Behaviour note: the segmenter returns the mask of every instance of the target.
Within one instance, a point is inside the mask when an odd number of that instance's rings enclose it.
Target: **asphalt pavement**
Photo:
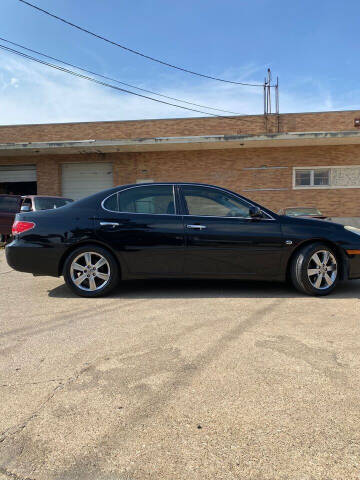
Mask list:
[[[4,251],[0,251],[0,480],[7,480],[211,480],[354,480],[360,478],[360,281],[344,283],[330,297],[318,298],[304,296],[285,284],[229,281],[141,281],[124,283],[109,297],[98,299],[78,298],[67,289],[62,279],[39,277],[12,271],[5,262]]]

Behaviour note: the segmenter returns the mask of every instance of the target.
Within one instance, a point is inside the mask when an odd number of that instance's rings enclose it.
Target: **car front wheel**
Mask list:
[[[119,278],[119,269],[116,261],[112,254],[103,248],[96,246],[85,246],[77,249],[70,254],[66,260],[64,267],[64,278],[66,283],[71,290],[79,296],[88,297],[97,297],[106,295],[118,284]]]
[[[326,295],[332,292],[338,282],[339,276],[339,269],[338,260],[335,251],[328,246],[320,243],[315,243],[303,247],[296,254],[292,261],[290,269],[291,278],[292,282],[297,289],[302,292],[311,295]]]

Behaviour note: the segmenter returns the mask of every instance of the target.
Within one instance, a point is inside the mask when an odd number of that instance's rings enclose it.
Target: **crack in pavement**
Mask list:
[[[148,420],[153,416],[158,414],[170,401],[178,391],[189,386],[197,374],[215,359],[245,332],[254,327],[264,320],[265,315],[277,307],[279,300],[275,300],[262,308],[251,314],[241,321],[237,321],[235,325],[214,341],[205,351],[198,354],[191,363],[186,362],[176,368],[172,376],[160,390],[146,397],[142,403],[129,416],[128,420],[133,426]],[[91,363],[82,363],[83,368],[64,382],[57,385],[36,410],[21,423],[6,430],[0,437],[0,443],[23,431],[30,422],[35,419],[57,393],[77,381],[80,376],[92,368],[98,363],[99,359],[93,359]],[[114,441],[120,442],[127,433],[119,424],[108,429],[105,434],[101,435],[97,442],[97,446],[106,454],[111,455],[114,447]],[[86,471],[90,468],[87,462],[89,454],[85,454],[83,458],[77,460],[80,470],[84,469],[86,473],[91,475],[92,471]],[[99,452],[90,452],[93,457],[90,465],[101,462]],[[209,324],[208,319],[198,325],[188,328],[192,331]],[[69,478],[78,478],[73,466],[69,466]],[[34,479],[17,477],[8,475],[9,479],[18,480],[36,480]],[[59,478],[66,478],[64,471]],[[171,336],[171,343],[174,343],[174,336]],[[214,319],[212,323],[216,323],[219,319]],[[181,332],[179,336],[185,333]]]
[[[262,308],[257,310],[250,315],[245,320],[238,322],[231,328],[227,331],[203,352],[198,354],[191,362],[181,365],[173,372],[173,376],[161,390],[157,391],[150,395],[138,406],[133,411],[127,418],[127,425],[135,426],[147,422],[151,418],[161,413],[180,390],[189,386],[194,379],[202,370],[216,359],[234,342],[239,339],[241,335],[255,327],[264,320],[266,314],[276,309],[281,300],[275,300]],[[92,452],[85,455],[78,459],[77,464],[80,469],[82,465],[87,468],[91,465],[99,464],[104,457],[110,457],[115,448],[114,445],[122,443],[129,432],[124,425],[117,424],[112,426],[104,432],[97,442],[97,447]],[[87,471],[88,478],[93,478],[92,472]],[[71,468],[68,472],[72,473]],[[72,478],[76,478],[73,474]]]
[[[27,477],[23,477],[16,474],[7,470],[7,469],[0,466],[0,473],[1,473],[14,480],[36,480],[33,478]]]
[[[61,383],[67,379],[61,378],[54,378],[56,379],[52,379],[34,382],[30,382],[11,384],[0,384],[0,387],[10,387],[8,388],[15,387],[42,384],[54,382],[55,382],[57,381]]]
[[[91,367],[91,364],[85,364],[86,366],[81,369],[78,373],[69,378],[64,382],[60,382],[52,391],[48,396],[40,405],[37,409],[22,422],[14,426],[10,427],[3,431],[0,435],[0,443],[4,442],[8,437],[15,435],[19,432],[23,430],[28,424],[30,422],[39,415],[39,414],[44,408],[47,403],[55,396],[56,392],[64,389],[68,385],[74,382],[84,373]]]

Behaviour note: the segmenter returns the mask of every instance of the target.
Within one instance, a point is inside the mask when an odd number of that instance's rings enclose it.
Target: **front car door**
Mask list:
[[[183,268],[185,243],[182,217],[179,213],[179,208],[173,185],[165,184],[154,184],[150,185],[141,185],[129,187],[119,191],[103,201],[101,213],[95,220],[95,227],[96,233],[101,240],[111,245],[118,255],[122,265],[126,266],[127,272],[129,277],[164,276],[177,276],[182,274]]]
[[[243,198],[217,187],[189,185],[182,185],[180,189],[183,206],[185,210],[184,223],[186,246],[184,273],[189,275],[225,277],[229,276],[249,278],[275,278],[279,276],[280,263],[283,246],[283,242],[280,224],[271,214],[263,213],[262,218],[251,218],[249,213],[252,205]]]

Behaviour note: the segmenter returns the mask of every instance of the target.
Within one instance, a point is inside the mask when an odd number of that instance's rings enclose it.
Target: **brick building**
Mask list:
[[[32,193],[67,196],[77,198],[114,185],[150,181],[189,181],[211,183],[234,190],[276,211],[285,206],[317,206],[324,214],[334,217],[360,217],[360,111],[245,116],[224,118],[201,118],[29,125],[0,126],[0,193]]]

